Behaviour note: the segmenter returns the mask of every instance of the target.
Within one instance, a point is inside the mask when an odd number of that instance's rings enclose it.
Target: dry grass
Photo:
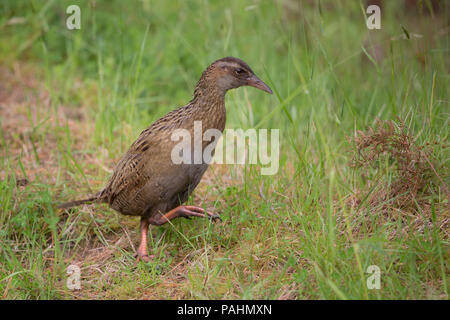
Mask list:
[[[431,198],[433,194],[444,192],[444,198],[449,199],[450,195],[444,181],[445,177],[441,177],[438,172],[446,173],[445,163],[439,163],[433,156],[432,149],[429,141],[420,146],[399,118],[397,121],[388,120],[384,121],[377,119],[374,126],[368,128],[365,132],[361,131],[349,139],[353,147],[353,156],[349,165],[364,177],[366,184],[364,189],[354,191],[354,195],[349,198],[349,204],[357,211],[355,218],[359,223],[373,221],[373,217],[365,217],[368,206],[370,214],[378,214],[378,223],[401,222],[402,230],[393,231],[392,236],[406,236],[411,232],[422,232],[425,227],[432,227],[432,210]],[[449,231],[450,215],[448,210],[449,202],[435,204],[439,213],[437,223],[440,231],[445,239],[449,239]],[[440,142],[430,142],[436,145]],[[386,167],[393,169],[386,171]],[[371,222],[365,225],[370,226]]]
[[[29,64],[23,63],[14,63],[13,67],[0,66],[0,114],[3,138],[0,142],[0,155],[9,158],[12,166],[16,166],[20,160],[25,172],[16,172],[19,181],[25,174],[28,181],[35,181],[37,177],[48,183],[54,183],[55,174],[59,166],[57,157],[59,152],[58,139],[66,126],[71,134],[71,143],[76,147],[81,147],[89,136],[89,124],[83,121],[85,117],[83,109],[75,109],[65,106],[52,106],[50,95],[43,81],[43,75],[39,69]],[[5,178],[5,167],[0,172],[0,177]]]

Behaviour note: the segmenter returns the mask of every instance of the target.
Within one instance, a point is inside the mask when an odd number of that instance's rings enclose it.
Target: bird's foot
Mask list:
[[[184,217],[189,219],[189,218],[193,216],[200,217],[205,217],[205,212],[207,218],[214,221],[218,220],[222,221],[221,217],[219,215],[209,212],[205,211],[203,208],[195,206],[191,206],[185,205],[187,206],[181,206],[179,210],[180,216]]]
[[[154,258],[154,255],[150,255],[150,257],[146,252],[142,252],[138,250],[135,255],[136,259],[136,263],[141,262],[139,261],[148,262]]]

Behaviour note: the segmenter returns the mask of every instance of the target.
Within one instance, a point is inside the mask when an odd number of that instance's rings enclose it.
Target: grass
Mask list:
[[[405,10],[401,1],[386,1],[382,9],[382,29],[369,31],[365,25],[365,3],[356,1],[175,1],[168,3],[161,1],[8,1],[0,2],[0,296],[4,299],[181,299],[448,299],[449,228],[448,173],[449,98],[448,93],[448,8],[430,11],[426,0],[421,13],[416,8]],[[212,165],[189,202],[212,208],[224,218],[222,223],[180,219],[150,230],[149,245],[154,261],[135,265],[134,253],[138,242],[138,219],[121,215],[102,205],[78,207],[69,213],[57,211],[55,204],[100,190],[117,161],[142,130],[165,113],[189,101],[196,82],[204,68],[215,59],[230,55],[241,57],[275,92],[270,96],[248,87],[227,93],[227,128],[279,128],[281,137],[280,170],[275,176],[262,176],[258,165]],[[355,168],[350,163],[358,151],[351,139],[375,125],[378,119],[405,123],[405,131],[418,147],[429,144],[433,174],[419,177],[425,186],[409,199],[409,207],[396,206],[396,195],[373,198],[399,181],[398,162],[384,153],[367,167]],[[65,8],[72,3],[81,7],[81,31],[65,29]],[[81,268],[81,291],[70,291],[66,286],[68,265],[75,264]],[[381,269],[381,290],[368,290],[366,269],[373,264]]]

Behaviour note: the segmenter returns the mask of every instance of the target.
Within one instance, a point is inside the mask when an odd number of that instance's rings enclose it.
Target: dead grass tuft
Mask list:
[[[350,162],[350,166],[358,170],[366,182],[362,190],[356,190],[347,203],[357,212],[354,221],[358,230],[365,220],[367,228],[374,222],[374,213],[378,223],[400,222],[402,226],[400,233],[406,236],[410,230],[409,226],[413,226],[414,231],[423,231],[423,227],[432,227],[432,199],[442,190],[447,198],[447,206],[445,200],[435,204],[436,212],[441,212],[437,220],[439,229],[448,234],[448,224],[450,220],[445,207],[448,206],[448,188],[439,172],[446,172],[440,163],[435,158],[433,164],[433,145],[437,146],[438,142],[426,143],[420,146],[409,132],[401,120],[393,121],[383,121],[378,119],[373,127],[369,127],[365,132],[359,130],[356,135],[349,139],[353,147],[354,155]],[[395,170],[383,170],[384,165],[387,165]],[[367,217],[367,207],[371,207],[370,213],[371,217]],[[393,232],[392,236],[399,236],[398,232]]]

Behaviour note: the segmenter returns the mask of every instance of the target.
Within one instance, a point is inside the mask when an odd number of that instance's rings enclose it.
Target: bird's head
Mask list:
[[[251,86],[272,94],[272,90],[262,81],[256,76],[247,63],[240,59],[233,57],[225,57],[214,62],[206,69],[201,78],[198,85],[207,84],[214,86],[220,91],[224,93],[229,90],[243,86]]]

